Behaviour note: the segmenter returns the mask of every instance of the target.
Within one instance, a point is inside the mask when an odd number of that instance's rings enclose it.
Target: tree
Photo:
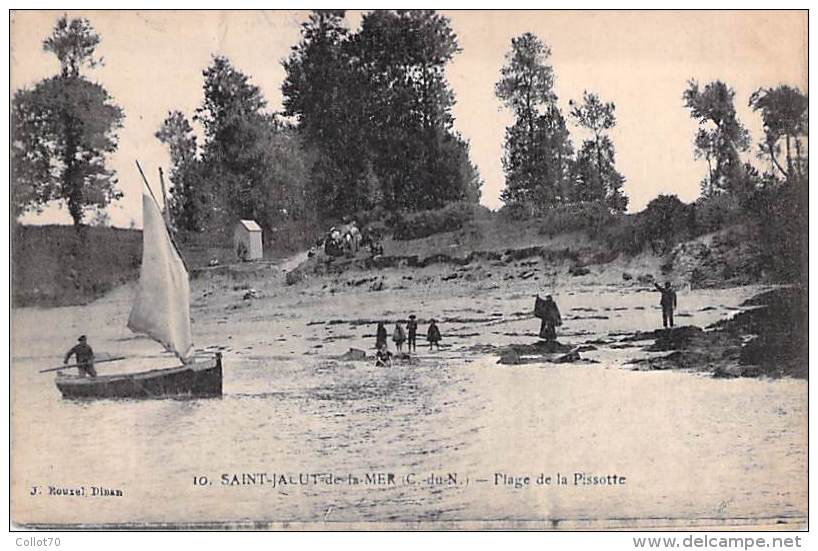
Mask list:
[[[210,66],[203,72],[204,82],[203,86],[204,96],[203,104],[196,111],[194,119],[203,125],[207,142],[206,154],[230,154],[230,147],[241,148],[242,144],[236,140],[243,131],[247,131],[247,122],[256,123],[263,117],[262,111],[266,108],[267,103],[257,86],[250,84],[248,76],[236,69],[225,56],[214,56]],[[227,155],[225,161],[232,159]]]
[[[768,157],[771,163],[787,181],[795,177],[803,178],[807,171],[806,150],[802,150],[803,145],[802,140],[806,140],[808,135],[808,97],[798,89],[785,85],[767,89],[760,88],[750,96],[749,105],[755,111],[761,111],[765,139],[759,144],[760,156]],[[781,143],[782,139],[784,143],[785,168],[781,166],[778,158],[781,153]]]
[[[204,128],[205,141],[202,151],[202,175],[207,187],[211,229],[220,229],[237,218],[257,219],[260,206],[261,174],[260,164],[264,161],[260,145],[265,137],[266,125],[270,123],[263,111],[267,104],[258,87],[250,83],[249,77],[234,67],[225,56],[214,56],[210,66],[204,70],[204,100],[193,118]]]
[[[520,36],[512,39],[510,52],[506,53],[506,63],[501,70],[501,79],[495,84],[495,94],[514,114],[518,120],[524,121],[532,134],[534,121],[542,105],[555,103],[557,98],[553,90],[554,82],[554,70],[547,62],[552,51],[533,33],[525,33]]]
[[[343,26],[343,11],[315,11],[302,26],[302,38],[283,64],[287,75],[282,89],[286,114],[297,117],[299,131],[307,146],[315,152],[316,161],[312,166],[311,191],[322,214],[330,218],[340,218],[355,211],[380,206],[392,210],[414,210],[440,207],[447,202],[479,196],[479,176],[474,175],[475,166],[468,161],[468,144],[452,130],[454,97],[445,78],[445,66],[460,49],[448,19],[430,10],[379,10],[364,15],[358,32],[351,33]]]
[[[379,10],[363,15],[359,31],[352,33],[343,25],[344,12],[340,10],[318,10],[302,25],[301,40],[283,63],[286,75],[282,90],[286,115],[297,117],[299,133],[316,158],[311,169],[310,193],[318,210],[327,218],[341,218],[356,211],[381,207],[391,210],[416,210],[440,207],[448,201],[479,198],[479,177],[468,158],[468,144],[452,130],[454,96],[445,77],[445,66],[460,49],[448,19],[430,10]]]
[[[660,195],[650,201],[643,212],[639,213],[638,218],[642,234],[648,239],[654,252],[658,254],[667,254],[675,244],[688,237],[691,224],[693,209],[684,203],[675,195]]]
[[[314,10],[302,27],[302,41],[293,47],[290,56],[281,62],[286,74],[282,87],[284,111],[286,115],[298,117],[300,131],[309,141],[324,145],[331,145],[337,138],[346,114],[344,109],[347,67],[350,62],[342,47],[348,34],[343,22],[345,10]]]
[[[101,209],[97,209],[94,213],[90,222],[90,225],[96,227],[107,227],[111,225],[110,215],[106,211]]]
[[[372,168],[365,143],[361,78],[349,50],[349,34],[343,22],[345,10],[314,10],[302,27],[302,39],[282,63],[286,74],[282,89],[284,100],[284,115],[297,117],[299,132],[306,146],[315,152],[316,162],[312,164],[309,191],[320,216],[338,217],[361,206],[369,207],[367,188],[356,184],[369,179]]]
[[[250,83],[249,77],[234,67],[225,56],[214,56],[210,66],[203,72],[204,82],[203,86],[204,98],[203,103],[196,111],[194,119],[203,126],[205,139],[201,155],[203,180],[207,182],[208,199],[211,229],[222,228],[237,218],[258,219],[263,159],[261,145],[265,137],[265,126],[270,122],[263,111],[267,104],[258,87]]]
[[[554,80],[553,68],[546,63],[551,53],[549,48],[537,37],[530,32],[512,39],[511,49],[506,55],[506,62],[501,71],[501,77],[495,86],[495,94],[515,116],[515,121],[506,131],[504,146],[503,166],[506,177],[506,186],[501,196],[505,203],[526,203],[535,208],[551,207],[564,199],[569,161],[573,151],[564,118],[557,104],[557,97],[553,90]]]
[[[464,172],[448,170],[452,158],[468,158],[468,145],[452,131],[454,96],[445,77],[445,65],[461,50],[448,19],[430,10],[398,10],[394,11],[375,11],[364,16],[360,29],[350,42],[350,49],[364,82],[362,107],[367,148],[381,185],[385,206],[391,209],[421,210],[441,207],[448,201],[466,199],[471,182],[463,179]]]
[[[605,182],[598,169],[598,154],[601,149],[604,156],[612,153],[609,148],[611,144],[609,139],[598,145],[592,140],[585,140],[581,148],[577,153],[572,172],[574,183],[570,197],[573,202],[586,202],[605,203],[607,192]]]
[[[180,230],[196,232],[204,229],[207,205],[207,192],[200,174],[197,139],[193,128],[185,115],[179,111],[171,111],[168,115],[155,135],[162,143],[168,146],[171,160],[169,206],[174,226]]]
[[[57,21],[57,23],[51,35],[44,40],[43,49],[56,55],[61,65],[61,76],[68,78],[80,76],[80,69],[85,65],[92,69],[102,62],[92,57],[101,39],[87,19],[81,18],[69,20],[64,16]]]
[[[176,227],[188,233],[204,232],[212,242],[227,238],[226,231],[238,219],[255,219],[264,230],[266,243],[275,241],[286,246],[302,246],[310,240],[315,201],[307,184],[313,160],[293,126],[282,122],[275,115],[265,111],[266,101],[258,87],[252,84],[250,77],[239,70],[224,56],[214,56],[211,63],[203,72],[203,101],[195,113],[192,124],[180,111],[170,111],[154,136],[169,148],[171,163],[170,207]],[[193,124],[201,124],[204,140],[200,148]]]
[[[172,161],[179,172],[174,172],[173,187],[181,182],[181,190],[172,189],[175,204],[178,198],[186,200],[174,206],[183,209],[185,216],[196,215],[188,229],[220,233],[237,219],[252,219],[258,221],[267,236],[271,236],[286,219],[308,216],[308,192],[305,184],[310,162],[292,128],[279,122],[274,115],[265,112],[266,102],[258,87],[252,84],[249,77],[236,68],[224,56],[215,56],[210,65],[203,73],[203,103],[196,111],[194,121],[202,124],[205,139],[200,154],[196,159],[196,142],[190,126],[181,113],[171,113],[156,136],[170,147]]]
[[[60,200],[66,202],[75,227],[80,228],[86,209],[100,209],[122,196],[116,187],[115,173],[106,167],[106,158],[117,149],[117,131],[122,125],[123,113],[103,87],[86,79],[79,73],[83,67],[92,68],[100,62],[92,57],[100,38],[86,19],[68,19],[64,16],[58,20],[52,34],[43,41],[44,50],[55,54],[61,65],[60,74],[43,80],[30,89],[17,90],[12,101],[11,130],[12,197],[15,216],[29,209],[39,209],[52,200]]]
[[[605,203],[612,212],[624,212],[627,207],[628,199],[621,190],[625,179],[615,168],[615,152],[613,143],[606,132],[616,125],[615,106],[613,102],[603,103],[597,94],[584,91],[582,103],[570,102],[572,116],[579,126],[593,133],[593,139],[585,140],[576,160],[575,173],[575,199],[581,201],[592,201]]]
[[[734,192],[733,185],[743,177],[741,173],[743,166],[738,153],[749,148],[749,132],[738,120],[734,105],[735,92],[721,81],[715,81],[708,84],[701,91],[697,82],[692,79],[683,94],[684,106],[691,111],[691,117],[698,121],[699,127],[694,143],[695,147],[694,152],[696,158],[704,158],[708,165],[708,176],[702,183],[702,191],[705,196],[712,196],[724,192]]]

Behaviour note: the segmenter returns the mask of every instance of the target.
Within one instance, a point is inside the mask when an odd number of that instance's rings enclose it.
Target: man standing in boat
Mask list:
[[[86,335],[81,335],[78,340],[78,344],[71,348],[66,355],[64,359],[64,364],[67,364],[71,356],[75,355],[78,368],[79,376],[83,377],[87,375],[93,378],[97,376],[94,366],[94,354],[92,348],[88,345]]]

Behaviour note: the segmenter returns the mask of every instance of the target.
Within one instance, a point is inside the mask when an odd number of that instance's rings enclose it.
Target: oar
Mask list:
[[[79,367],[82,364],[78,363],[69,364],[58,367],[41,370],[38,372],[41,373],[50,372]],[[126,359],[126,357],[116,357],[100,360],[96,360],[92,363],[95,365],[100,363],[111,362]]]

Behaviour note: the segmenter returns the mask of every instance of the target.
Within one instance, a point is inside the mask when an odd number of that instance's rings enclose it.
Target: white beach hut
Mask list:
[[[240,220],[236,225],[234,229],[234,249],[239,260],[246,261],[261,259],[263,257],[262,240],[262,229],[254,220]]]

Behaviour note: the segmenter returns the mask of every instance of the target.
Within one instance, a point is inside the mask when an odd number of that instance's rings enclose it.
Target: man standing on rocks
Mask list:
[[[677,296],[675,290],[672,289],[671,282],[667,281],[664,288],[655,283],[656,290],[657,290],[662,294],[660,302],[662,308],[663,328],[673,327],[673,312],[677,305]]]

